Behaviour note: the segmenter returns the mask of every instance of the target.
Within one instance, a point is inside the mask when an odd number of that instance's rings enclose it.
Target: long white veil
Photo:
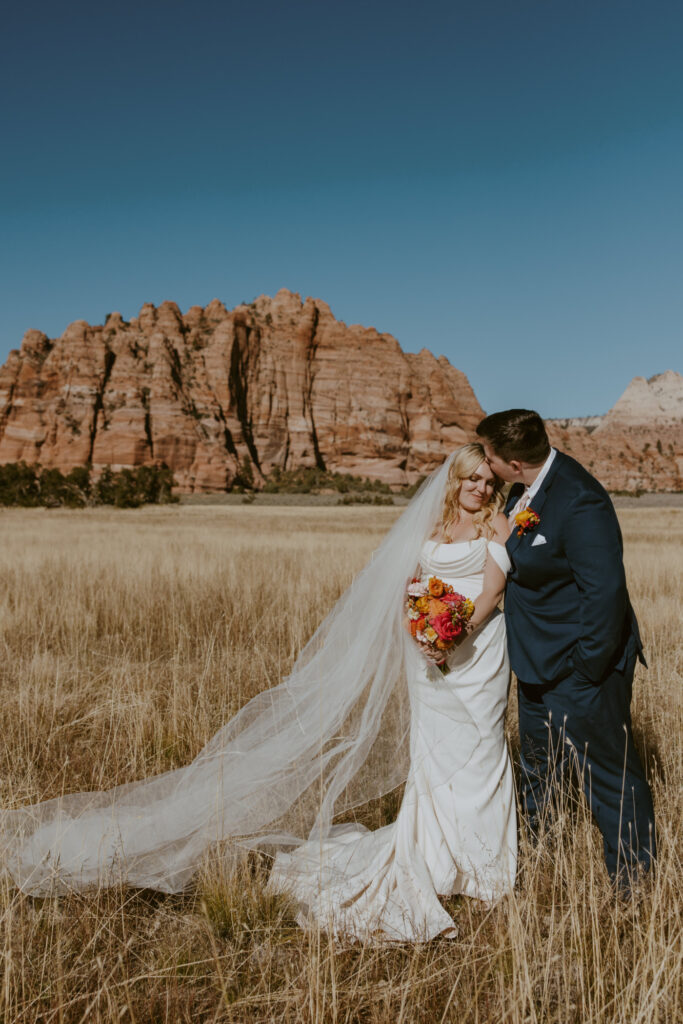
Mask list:
[[[188,766],[105,791],[72,794],[3,813],[0,823],[0,844],[3,866],[17,885],[32,895],[120,883],[174,892],[185,888],[208,848],[221,839],[269,851],[295,847],[308,838],[326,838],[337,815],[390,791],[406,779],[409,761],[410,700],[407,682],[421,657],[402,626],[404,585],[416,570],[421,547],[441,516],[451,457],[427,479],[402,515],[302,650],[289,676],[275,687],[254,697],[224,726]],[[465,765],[479,742],[479,733],[463,705],[458,725],[456,759]]]

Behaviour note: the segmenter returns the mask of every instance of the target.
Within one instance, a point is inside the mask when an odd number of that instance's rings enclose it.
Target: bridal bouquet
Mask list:
[[[425,584],[418,578],[413,578],[407,587],[405,605],[411,635],[422,648],[427,650],[444,672],[447,653],[452,649],[474,611],[474,605],[472,601],[455,592],[453,587],[436,577],[431,577]]]

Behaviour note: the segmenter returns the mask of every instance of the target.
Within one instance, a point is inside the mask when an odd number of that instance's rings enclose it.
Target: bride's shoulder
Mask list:
[[[498,512],[492,521],[493,533],[490,539],[499,543],[505,544],[509,537],[510,533],[510,526],[507,518],[503,512]]]

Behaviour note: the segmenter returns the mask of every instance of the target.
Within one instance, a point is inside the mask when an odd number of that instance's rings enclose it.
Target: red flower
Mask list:
[[[437,616],[430,618],[430,624],[437,633],[441,640],[451,643],[458,637],[462,630],[460,623],[454,624],[450,612],[446,612]]]

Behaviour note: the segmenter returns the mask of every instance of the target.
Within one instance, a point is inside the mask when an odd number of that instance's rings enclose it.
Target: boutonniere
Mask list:
[[[537,513],[533,511],[532,507],[528,507],[514,516],[514,522],[517,526],[517,535],[520,536],[533,530],[540,524],[540,518]]]

